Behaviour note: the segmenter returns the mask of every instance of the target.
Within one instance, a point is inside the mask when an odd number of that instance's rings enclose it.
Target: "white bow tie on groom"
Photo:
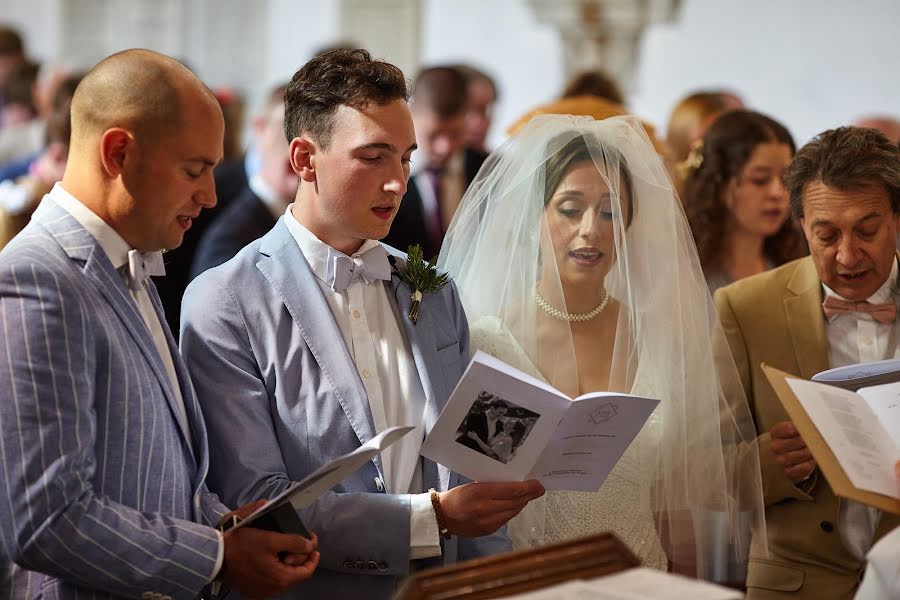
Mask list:
[[[165,270],[162,252],[158,251],[148,252],[142,252],[138,250],[131,250],[128,254],[128,263],[127,268],[128,284],[131,289],[136,291],[140,289],[148,277],[165,275]]]
[[[328,270],[326,282],[336,292],[344,292],[351,282],[357,279],[361,279],[367,284],[377,280],[390,280],[390,265],[386,250],[379,244],[362,253],[350,257],[329,249],[327,264]]]

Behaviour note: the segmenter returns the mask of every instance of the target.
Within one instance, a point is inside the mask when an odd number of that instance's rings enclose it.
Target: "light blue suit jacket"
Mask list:
[[[0,448],[4,473],[0,480],[0,538],[5,559],[12,560],[11,589],[0,590],[6,598],[195,597],[212,574],[218,555],[218,537],[211,527],[226,510],[204,485],[208,462],[205,427],[188,376],[166,324],[154,286],[150,294],[169,340],[189,422],[182,420],[163,363],[135,303],[121,277],[94,238],[58,204],[45,197],[28,226],[0,254],[0,388],[5,396],[0,406]]]
[[[314,274],[282,218],[268,234],[242,249],[234,259],[199,276],[189,287],[182,302],[181,347],[206,418],[211,447],[210,485],[227,503],[274,496],[321,465],[360,446],[376,434],[364,386]],[[387,598],[410,567],[410,496],[385,494],[380,457],[354,473],[301,515],[309,528],[318,534],[322,561],[314,576],[296,589],[297,598]],[[448,285],[439,293],[424,296],[417,325],[409,322],[410,289],[395,275],[386,285],[411,348],[427,398],[426,431],[431,428],[468,362],[468,326],[454,285]],[[445,543],[442,560],[416,561],[416,566],[434,565],[509,550],[504,529],[496,535],[475,539],[453,539]],[[460,483],[460,476],[423,458],[424,487],[445,490]],[[400,264],[405,256],[388,247]]]

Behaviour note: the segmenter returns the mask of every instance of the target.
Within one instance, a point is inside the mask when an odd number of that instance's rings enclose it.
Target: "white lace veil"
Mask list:
[[[750,524],[764,537],[764,512],[754,424],[700,267],[694,242],[678,199],[662,163],[637,119],[628,116],[602,120],[564,115],[543,115],[535,118],[489,157],[460,204],[441,251],[438,264],[456,280],[473,334],[473,346],[484,345],[485,335],[511,344],[519,353],[500,357],[536,374],[571,396],[590,391],[590,382],[604,381],[606,388],[661,399],[660,405],[627,454],[622,471],[638,494],[621,502],[638,502],[649,519],[671,566],[708,578],[730,578],[716,573],[718,563],[738,563],[746,556]],[[605,239],[587,240],[592,247],[607,248],[606,276],[601,272],[593,289],[564,292],[565,264],[561,269],[551,221],[554,202],[544,206],[570,165],[592,165],[610,192],[596,218],[605,220]],[[529,505],[512,528],[525,531],[532,543],[545,543],[544,529],[550,517],[540,500]],[[536,290],[550,306],[569,313],[587,313],[602,300],[604,287],[612,299],[598,317],[570,324],[538,306]],[[597,261],[590,251],[581,262]],[[554,520],[576,517],[554,513]]]

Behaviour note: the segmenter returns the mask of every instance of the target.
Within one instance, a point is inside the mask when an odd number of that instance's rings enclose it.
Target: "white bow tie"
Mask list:
[[[335,292],[343,292],[353,280],[360,278],[367,284],[375,280],[391,280],[390,265],[386,252],[380,244],[362,253],[351,257],[335,252],[329,251],[327,264],[328,272],[326,281]]]
[[[165,268],[161,251],[146,252],[142,252],[138,250],[131,250],[128,254],[128,263],[127,268],[128,280],[128,284],[131,289],[136,291],[140,289],[149,276],[158,276],[165,275]]]

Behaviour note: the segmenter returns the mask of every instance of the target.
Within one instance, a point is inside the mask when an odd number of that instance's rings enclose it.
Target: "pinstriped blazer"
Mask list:
[[[188,376],[167,327],[153,283],[149,289],[172,353],[189,422],[183,424],[163,363],[126,285],[94,238],[70,215],[50,198],[45,197],[26,229],[0,253],[0,385],[5,397],[0,405],[0,455],[4,472],[0,480],[0,538],[5,560],[12,561],[10,589],[0,591],[13,598],[195,597],[213,573],[219,550],[218,536],[208,524],[217,522],[226,509],[204,486],[208,457],[205,428]]]
[[[182,306],[181,346],[208,423],[211,454],[210,485],[226,502],[241,503],[247,498],[272,497],[325,463],[370,441],[376,432],[362,380],[308,262],[281,217],[269,234],[243,248],[233,259],[198,276],[187,289]],[[308,528],[319,535],[320,564],[313,576],[290,592],[293,598],[387,599],[410,568],[410,497],[384,493],[381,459],[376,457],[302,512]],[[411,290],[394,274],[390,282],[384,282],[408,341],[426,394],[425,431],[431,429],[468,362],[469,336],[467,322],[454,283],[424,297],[416,326],[407,319]],[[443,543],[443,557],[414,562],[417,568],[503,552],[511,547],[504,528],[492,535],[479,538],[453,538]],[[464,482],[460,475],[423,458],[423,489],[445,490]],[[387,251],[403,262],[406,256],[387,246]]]

